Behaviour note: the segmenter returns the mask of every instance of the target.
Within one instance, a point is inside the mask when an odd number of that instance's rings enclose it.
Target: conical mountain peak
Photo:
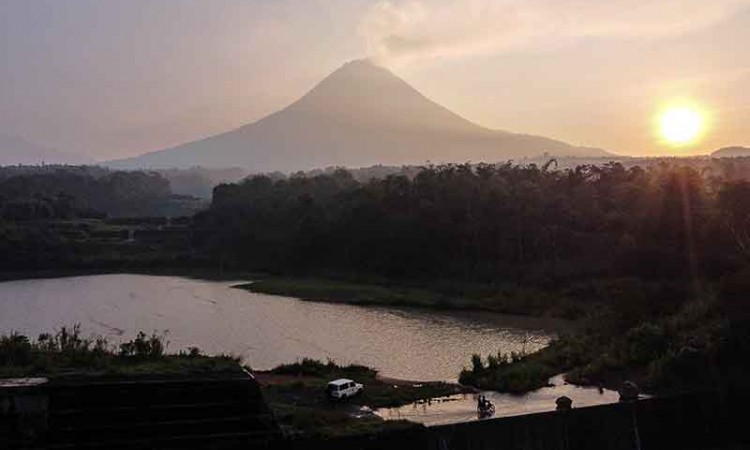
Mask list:
[[[347,63],[332,72],[301,98],[284,109],[253,123],[232,131],[115,163],[116,167],[142,167],[157,168],[202,166],[207,167],[245,167],[255,172],[300,170],[337,165],[354,167],[381,164],[422,164],[426,162],[464,162],[468,160],[492,162],[547,153],[560,156],[605,154],[601,150],[577,147],[549,138],[489,130],[472,123],[429,99],[389,70],[368,60],[356,60]]]
[[[445,131],[459,129],[480,129],[481,127],[471,123],[427,98],[405,81],[387,69],[368,60],[355,60],[345,64],[318,83],[313,89],[287,109],[294,112],[337,117],[342,121],[360,123],[364,122],[384,124],[388,123],[400,128],[411,127],[437,129]]]
[[[377,64],[370,59],[364,58],[362,59],[357,59],[349,61],[345,63],[338,69],[332,73],[351,71],[383,71],[391,73],[387,69],[382,66]]]
[[[384,77],[399,78],[388,69],[385,67],[377,64],[369,59],[356,59],[345,63],[337,69],[330,73],[323,81],[330,79],[338,79],[350,77],[361,78],[370,78]]]

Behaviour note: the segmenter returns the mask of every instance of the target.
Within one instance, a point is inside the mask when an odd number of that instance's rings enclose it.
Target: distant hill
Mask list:
[[[240,168],[212,169],[208,169],[200,167],[195,167],[188,169],[165,169],[157,170],[157,172],[169,180],[172,193],[179,195],[193,196],[206,199],[211,198],[214,187],[222,183],[233,183],[239,181],[248,175],[247,171]]]
[[[156,152],[108,163],[117,168],[184,168],[199,166],[208,168],[239,167],[255,172],[307,170],[318,167],[339,166],[357,167],[384,164],[392,165],[475,161],[496,162],[514,158],[533,157],[545,153],[556,156],[606,156],[610,154],[600,149],[574,146],[555,139],[488,129],[474,124],[428,99],[388,70],[366,61],[355,61],[346,64],[328,76],[303,97],[284,109],[253,123],[232,131]]]
[[[715,151],[710,155],[715,158],[726,157],[750,157],[750,148],[746,147],[736,146],[731,147],[725,147]]]
[[[91,159],[78,155],[63,152],[45,147],[34,143],[20,137],[4,133],[0,133],[0,166],[14,165],[63,164],[85,164],[94,163]]]

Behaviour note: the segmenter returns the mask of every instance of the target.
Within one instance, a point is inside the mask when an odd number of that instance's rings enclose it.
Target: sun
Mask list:
[[[667,142],[673,145],[686,145],[695,142],[700,136],[704,128],[705,120],[703,115],[698,109],[691,107],[673,107],[666,110],[661,116],[659,121],[661,137]]]

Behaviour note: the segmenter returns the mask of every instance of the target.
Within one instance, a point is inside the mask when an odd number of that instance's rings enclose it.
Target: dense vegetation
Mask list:
[[[166,216],[190,216],[205,204],[201,200],[190,197],[172,195],[169,180],[159,174],[150,172],[121,172],[97,167],[71,166],[12,166],[0,168],[0,250],[4,256],[0,263],[0,270],[23,271],[46,269],[94,268],[98,269],[146,266],[164,266],[183,265],[191,252],[185,238],[188,233],[177,231],[175,225],[186,227],[190,219],[174,220],[168,223]],[[155,235],[158,230],[163,236]]]
[[[211,208],[197,217],[200,226],[216,231],[208,247],[233,265],[287,272],[347,272],[408,279],[453,279],[463,281],[558,286],[562,283],[582,279],[630,277],[652,280],[715,277],[742,267],[747,257],[748,209],[750,183],[710,180],[689,167],[665,167],[648,171],[612,164],[554,171],[542,167],[503,165],[450,165],[425,168],[414,177],[392,176],[359,184],[345,170],[322,176],[274,180],[260,175],[238,184],[217,186]]]
[[[166,353],[168,343],[164,335],[139,333],[134,339],[116,345],[99,336],[83,336],[78,325],[71,327],[63,327],[53,334],[45,333],[33,340],[24,335],[16,333],[0,335],[0,377],[43,376],[52,377],[88,375],[117,375],[181,373],[226,372],[242,371],[238,358],[222,356],[209,357],[202,355],[197,348],[176,354]]]
[[[746,380],[749,375],[746,360],[750,353],[750,326],[745,313],[737,314],[730,311],[747,302],[748,282],[744,280],[741,303],[724,292],[725,287],[720,287],[717,292],[697,292],[674,312],[657,314],[644,313],[638,318],[623,318],[623,309],[613,307],[591,318],[583,332],[562,337],[552,342],[550,346],[534,354],[512,355],[488,355],[486,359],[474,354],[471,367],[461,373],[460,380],[464,383],[510,392],[522,392],[546,385],[551,375],[567,371],[566,380],[577,384],[594,385],[598,384],[617,389],[625,378],[634,381],[648,392],[663,393],[690,390],[717,389],[746,390]]]
[[[176,216],[194,213],[201,204],[189,198],[173,195],[168,179],[156,172],[130,171],[111,171],[103,168],[87,166],[11,166],[0,168],[0,218],[6,221],[116,217],[153,216]]]
[[[589,383],[608,382],[628,374],[655,390],[675,389],[709,383],[735,375],[741,355],[746,355],[746,308],[750,260],[750,161],[742,160],[690,166],[668,161],[645,168],[611,164],[552,170],[551,165],[450,165],[425,167],[413,176],[395,175],[359,182],[344,170],[312,177],[294,176],[282,180],[260,176],[215,188],[212,208],[196,217],[196,224],[212,232],[203,247],[226,266],[259,270],[280,274],[341,278],[337,289],[352,280],[435,287],[456,296],[473,297],[486,309],[508,304],[508,291],[520,312],[534,312],[558,306],[556,298],[568,298],[579,316],[589,316],[587,331],[562,339],[540,354],[509,358],[497,356],[466,374],[477,385],[512,391],[538,386],[552,373],[571,369],[570,380]],[[290,289],[297,287],[271,280],[265,288]],[[534,297],[533,308],[525,309],[522,299]],[[312,289],[321,292],[331,288],[317,284]],[[369,288],[367,295],[384,296]]]

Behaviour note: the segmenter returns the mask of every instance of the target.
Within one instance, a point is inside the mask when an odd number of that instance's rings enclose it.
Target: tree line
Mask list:
[[[569,382],[617,386],[617,380],[631,379],[652,392],[745,385],[750,325],[750,181],[736,171],[726,174],[680,163],[629,167],[616,163],[554,169],[554,160],[543,164],[471,164],[427,166],[410,176],[401,173],[359,182],[344,169],[314,176],[297,175],[285,178],[253,177],[240,183],[217,186],[211,207],[194,218],[203,240],[197,244],[225,266],[288,275],[308,275],[416,284],[462,296],[479,296],[483,309],[512,303],[515,312],[542,314],[570,311],[584,322],[579,332],[556,340],[538,354],[507,355],[500,348],[495,355],[475,355],[472,368],[461,373],[462,381],[487,389],[523,391],[545,385],[551,375],[566,372]]]
[[[597,277],[637,277],[643,279],[674,279],[713,278],[744,268],[750,256],[750,181],[725,180],[688,166],[662,165],[646,169],[613,163],[552,170],[551,162],[543,165],[483,164],[454,164],[422,167],[414,176],[394,175],[359,183],[344,169],[318,176],[293,176],[282,179],[256,175],[239,183],[216,186],[210,208],[196,216],[196,226],[210,231],[202,245],[229,266],[293,273],[328,271],[372,274],[405,279],[452,279],[464,282],[504,282],[549,285]]]
[[[187,209],[179,203],[190,199],[180,199],[173,195],[169,180],[160,173],[143,171],[115,171],[93,166],[11,166],[0,168],[0,220],[11,221],[115,217],[120,216],[138,216],[191,214],[196,210],[195,203]]]

